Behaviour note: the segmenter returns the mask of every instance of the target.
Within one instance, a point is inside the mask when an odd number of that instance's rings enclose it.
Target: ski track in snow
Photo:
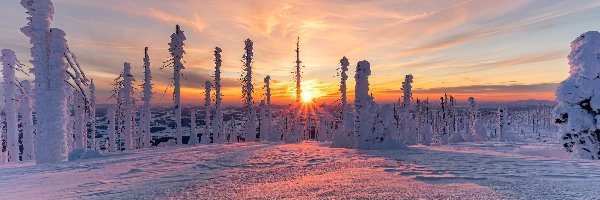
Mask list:
[[[357,150],[328,147],[329,143],[305,142],[300,144],[277,144],[255,143],[218,144],[189,147],[168,147],[107,154],[106,157],[54,164],[12,163],[0,164],[0,199],[224,199],[280,199],[284,198],[303,199],[412,199],[416,198],[437,199],[593,199],[600,189],[600,184],[589,184],[600,182],[600,162],[568,159],[566,154],[555,153],[561,148],[548,144],[535,145],[496,143],[469,143],[445,146],[412,146],[406,149],[390,150]]]

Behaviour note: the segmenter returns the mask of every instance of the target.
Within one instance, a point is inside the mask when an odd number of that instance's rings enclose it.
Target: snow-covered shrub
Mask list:
[[[392,105],[386,104],[380,108],[377,106],[373,108],[378,108],[377,114],[375,118],[374,130],[371,134],[372,141],[368,148],[369,149],[389,149],[402,148],[407,146],[396,137],[396,121],[394,118],[394,113]]]
[[[555,121],[559,126],[559,130],[564,147],[574,158],[593,159],[600,159],[600,88],[600,48],[600,33],[596,31],[591,31],[582,34],[571,43],[571,51],[568,57],[570,68],[570,74],[568,78],[559,84],[556,90],[556,96],[558,103],[554,110]]]
[[[185,69],[185,68],[182,62],[183,56],[185,52],[183,48],[186,38],[183,31],[181,30],[179,25],[176,25],[176,31],[171,36],[171,41],[169,44],[169,50],[171,58],[170,58],[172,66],[174,70],[174,76],[173,80],[174,90],[173,94],[175,107],[174,108],[176,124],[176,134],[177,144],[182,145],[182,135],[181,112],[181,103],[180,105],[181,97],[180,90],[181,74],[181,70]]]

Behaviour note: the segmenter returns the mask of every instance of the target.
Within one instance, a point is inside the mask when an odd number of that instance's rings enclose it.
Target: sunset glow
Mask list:
[[[274,82],[286,83],[292,80],[290,73],[294,67],[296,39],[299,35],[304,80],[313,80],[319,84],[318,91],[307,90],[314,99],[331,103],[339,98],[339,77],[336,77],[339,59],[344,55],[350,59],[349,90],[354,88],[352,77],[358,60],[368,60],[372,66],[371,88],[376,101],[395,101],[400,95],[402,77],[406,74],[414,74],[414,96],[421,98],[437,98],[445,92],[453,93],[462,102],[467,95],[486,101],[505,101],[529,99],[554,99],[553,91],[556,84],[565,78],[569,70],[566,59],[569,49],[568,43],[576,36],[592,27],[598,27],[596,19],[600,17],[600,3],[596,1],[583,1],[576,3],[565,1],[478,1],[446,0],[433,3],[411,0],[400,1],[388,0],[374,2],[304,1],[198,1],[186,0],[166,3],[162,1],[76,0],[57,0],[53,26],[64,28],[72,50],[81,58],[80,62],[98,83],[107,83],[116,77],[124,61],[131,62],[134,75],[140,77],[144,45],[148,46],[153,69],[158,69],[168,57],[167,47],[174,24],[180,24],[187,37],[184,75],[182,97],[183,104],[197,104],[202,97],[201,86],[213,73],[212,51],[216,45],[223,49],[223,99],[225,104],[240,104],[240,60],[243,53],[243,40],[250,38],[254,41],[256,81],[269,74]],[[14,49],[23,61],[29,60],[27,39],[19,30],[26,15],[17,1],[6,1],[0,9],[0,13],[5,13],[6,18],[0,22],[0,42],[7,48]],[[167,86],[172,73],[168,70],[153,70],[155,85]],[[109,102],[110,87],[106,84],[97,84],[100,104]],[[155,93],[167,96],[154,99],[155,103],[171,105],[170,91],[164,92],[164,87],[155,87]],[[284,104],[295,99],[295,95],[273,95],[273,103]],[[265,92],[261,90],[262,83],[255,82],[257,96]]]

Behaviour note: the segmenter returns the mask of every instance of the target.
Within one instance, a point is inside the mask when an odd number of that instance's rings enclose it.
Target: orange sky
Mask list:
[[[171,90],[162,96],[172,74],[170,70],[158,70],[168,55],[167,44],[176,24],[180,24],[187,35],[185,65],[182,95],[184,103],[190,105],[202,105],[203,83],[211,78],[214,65],[212,55],[215,45],[223,49],[223,71],[224,101],[230,105],[241,101],[241,90],[239,82],[244,39],[251,38],[254,42],[255,100],[262,100],[262,78],[270,74],[273,81],[273,102],[283,104],[293,99],[289,87],[293,80],[294,53],[296,37],[301,36],[301,59],[305,66],[303,75],[306,87],[319,95],[318,101],[331,102],[338,98],[339,77],[335,77],[341,56],[350,58],[348,93],[352,98],[354,67],[359,60],[368,60],[372,66],[371,89],[377,101],[394,101],[400,97],[401,82],[406,74],[414,74],[414,97],[438,99],[446,91],[463,101],[470,95],[482,101],[503,101],[529,99],[554,99],[553,87],[568,75],[567,55],[570,41],[583,32],[598,29],[597,20],[600,16],[600,1],[523,0],[491,1],[459,0],[425,1],[411,0],[351,1],[330,0],[282,1],[255,0],[251,1],[202,1],[188,0],[174,1],[152,0],[55,0],[55,14],[53,26],[65,30],[69,44],[78,57],[88,75],[96,80],[100,103],[110,103],[108,82],[117,77],[124,61],[132,63],[134,74],[141,85],[143,48],[149,46],[154,78],[155,98],[154,103],[171,104]],[[29,60],[28,40],[18,29],[26,24],[24,9],[15,1],[3,2],[0,12],[4,20],[0,21],[0,44],[5,48],[14,49],[22,61]]]

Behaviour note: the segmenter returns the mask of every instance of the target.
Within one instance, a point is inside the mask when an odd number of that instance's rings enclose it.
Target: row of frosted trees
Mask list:
[[[275,117],[271,107],[270,76],[264,77],[265,98],[256,106],[254,97],[253,66],[254,53],[252,40],[248,39],[244,41],[241,81],[243,104],[243,123],[238,127],[233,120],[224,123],[221,105],[221,49],[217,46],[214,51],[214,80],[205,82],[204,120],[206,125],[198,129],[196,125],[196,109],[191,112],[192,123],[189,144],[252,141],[264,141],[293,143],[309,139],[332,142],[333,147],[370,149],[399,147],[416,144],[442,144],[466,141],[481,141],[491,137],[482,126],[475,100],[471,97],[466,114],[457,112],[455,98],[446,95],[440,99],[439,106],[433,106],[428,100],[411,102],[413,75],[407,75],[402,85],[403,95],[402,100],[393,105],[379,105],[369,91],[369,78],[372,69],[368,61],[357,62],[355,74],[355,99],[352,104],[347,101],[347,85],[349,62],[345,57],[340,60],[340,104],[333,110],[317,107],[315,112],[307,111],[299,101],[301,80],[299,48],[296,49],[296,102]],[[14,74],[20,71],[24,73],[23,67],[11,50],[2,50],[2,59],[5,90],[5,112],[8,160],[14,161],[35,159],[37,163],[57,162],[67,160],[70,152],[83,152],[100,149],[101,142],[96,140],[96,117],[95,86],[93,80],[87,78],[78,63],[75,55],[70,51],[63,30],[50,27],[54,7],[50,0],[22,0],[21,4],[27,9],[29,24],[20,30],[30,38],[34,81],[34,88],[27,81],[19,82]],[[132,150],[158,145],[151,135],[152,115],[151,111],[152,89],[152,77],[148,48],[147,47],[143,58],[144,78],[142,85],[141,107],[134,96],[135,80],[130,63],[124,63],[122,72],[112,83],[114,104],[107,108],[107,139],[104,148],[110,151]],[[175,123],[174,142],[179,145],[184,144],[183,137],[181,95],[181,80],[184,62],[186,35],[177,25],[168,45],[170,56],[162,68],[173,68],[173,94]],[[494,137],[508,139],[506,110],[498,109],[497,128]],[[22,125],[22,129],[18,130],[18,124]],[[23,137],[19,143],[19,134]]]

